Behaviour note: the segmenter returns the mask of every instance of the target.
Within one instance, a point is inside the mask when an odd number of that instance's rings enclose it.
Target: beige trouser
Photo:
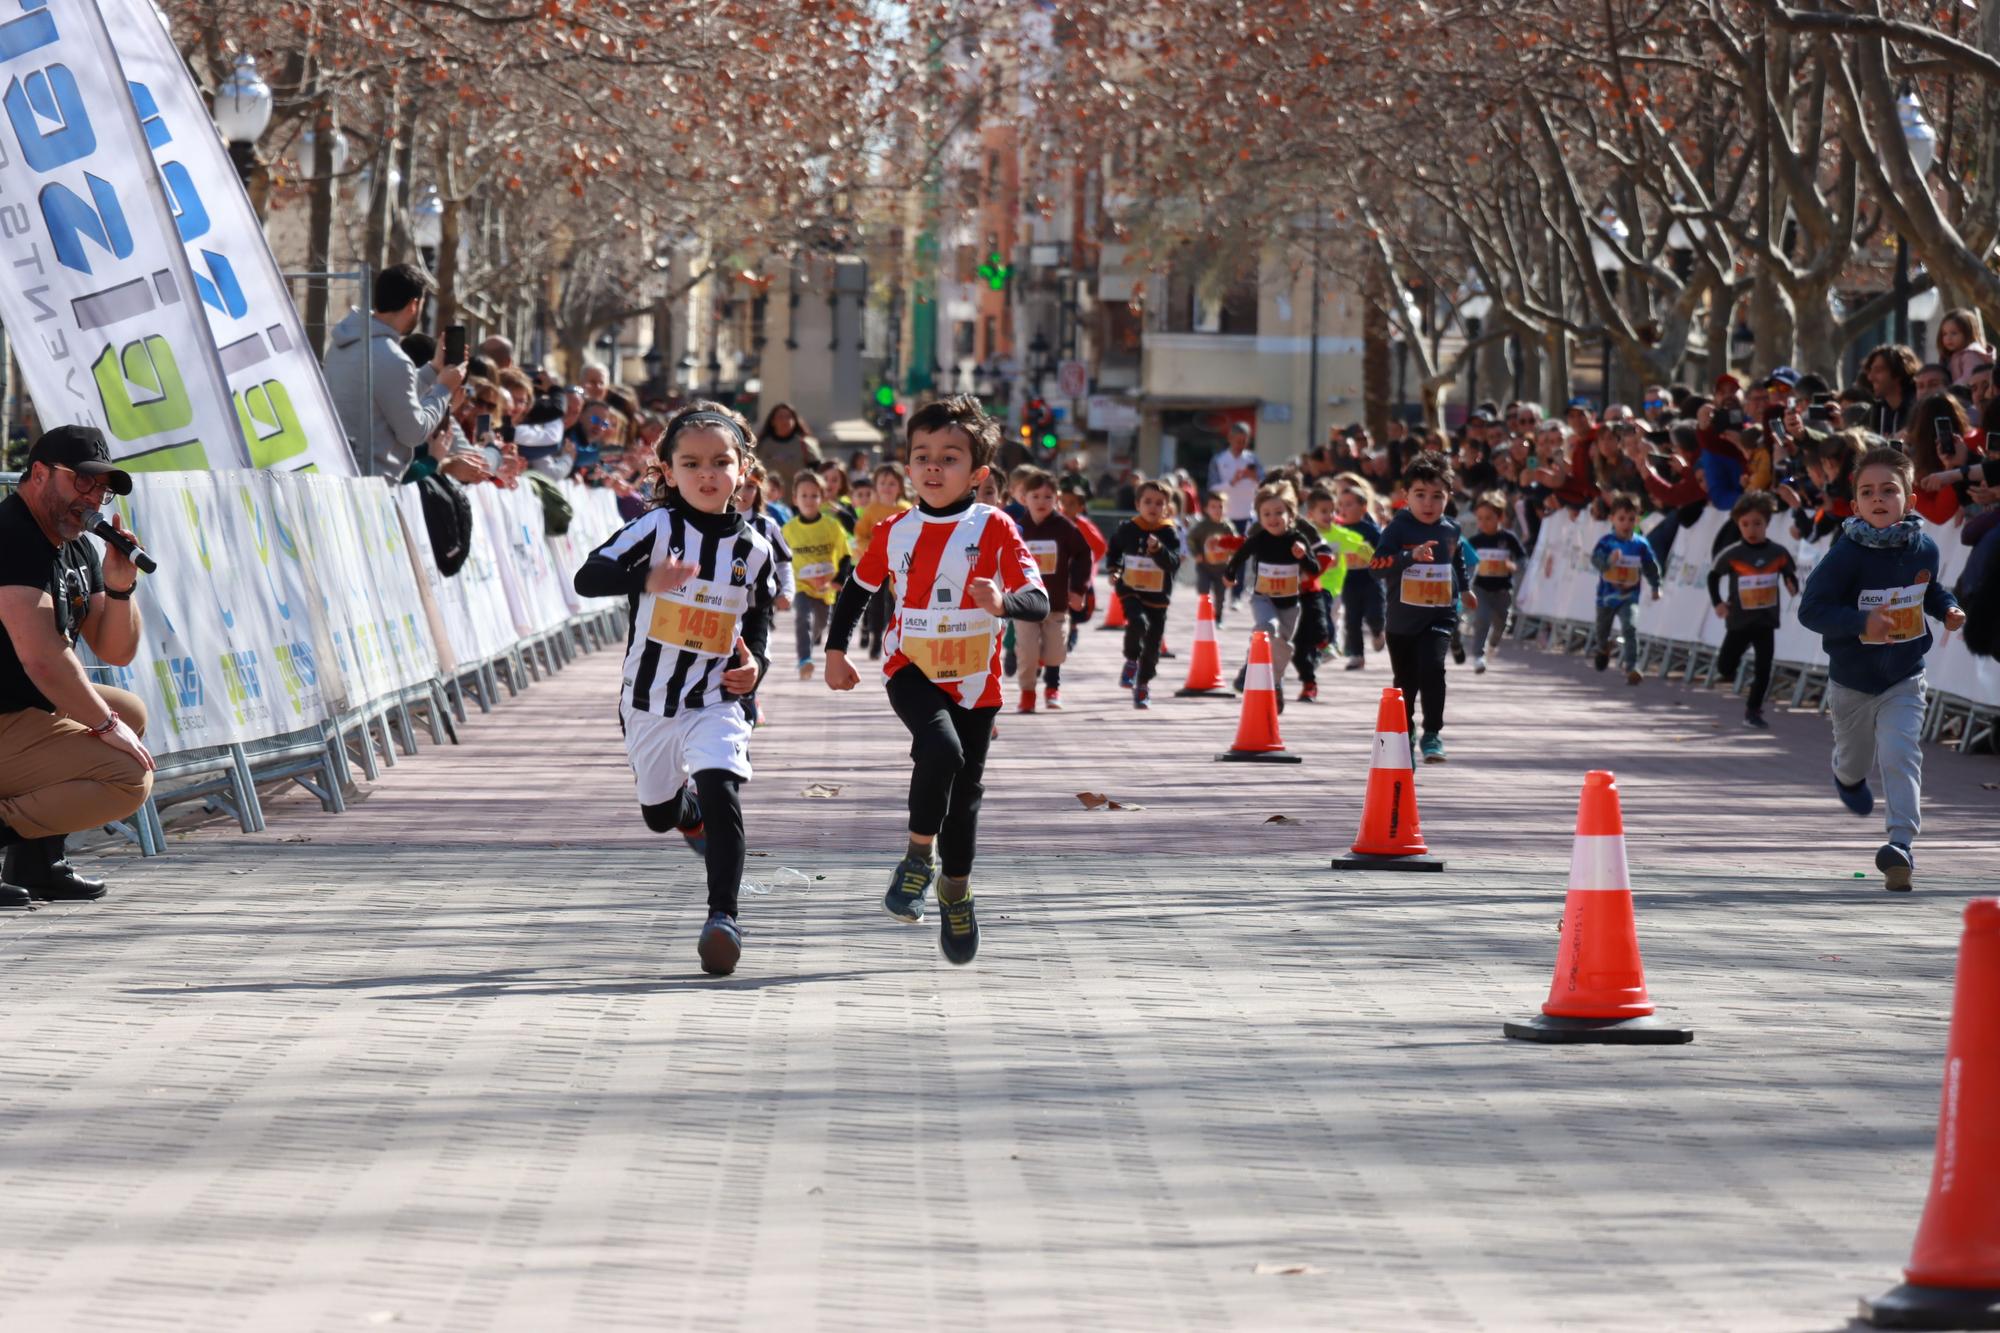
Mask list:
[[[0,714],[0,821],[24,837],[40,838],[89,830],[131,816],[150,795],[153,776],[133,757],[90,734],[86,724],[36,708]],[[128,691],[97,685],[97,694],[137,733],[144,734],[147,717],[144,702]]]
[[[1068,610],[1052,610],[1045,620],[1038,622],[1013,621],[1018,672],[1017,678],[1020,689],[1026,692],[1036,691],[1041,668],[1045,666],[1059,666],[1066,661],[1069,618]]]

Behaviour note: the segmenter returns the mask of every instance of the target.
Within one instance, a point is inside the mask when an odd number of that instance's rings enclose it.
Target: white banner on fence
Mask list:
[[[343,431],[288,290],[236,170],[152,0],[99,0],[166,192],[253,467],[353,475],[356,469]]]
[[[1642,599],[1636,620],[1641,635],[1714,647],[1721,643],[1724,626],[1707,597],[1706,582],[1719,534],[1729,529],[1724,549],[1736,539],[1727,513],[1707,507],[1696,522],[1677,533],[1665,570],[1663,600]],[[1588,557],[1609,524],[1566,511],[1545,519],[1516,599],[1521,615],[1591,624],[1594,618],[1597,575]],[[1960,638],[1933,621],[1934,646],[1925,662],[1930,687],[1984,705],[2000,704],[2000,662],[1973,656]],[[1774,655],[1779,663],[1823,667],[1827,660],[1820,637],[1797,622],[1796,599],[1787,595]],[[1956,582],[1971,553],[1961,540],[1962,518],[1943,526],[1925,523],[1925,530],[1940,548],[1940,578],[1947,588]],[[1802,586],[1826,550],[1828,542],[1808,543],[1791,536],[1789,519],[1782,515],[1772,525],[1771,538],[1794,553]]]
[[[146,470],[241,467],[248,458],[205,319],[197,284],[100,11],[92,0],[52,0],[0,25],[0,105],[0,243],[11,270],[0,286],[0,312],[43,426],[82,422],[104,429],[114,457]]]
[[[131,690],[148,704],[148,744],[159,754],[259,739],[316,726],[327,714],[309,580],[302,554],[267,474],[235,471],[143,475],[119,507],[140,540],[160,563],[161,574],[141,578],[137,599],[144,629],[136,657],[128,667],[105,668],[108,683]]]

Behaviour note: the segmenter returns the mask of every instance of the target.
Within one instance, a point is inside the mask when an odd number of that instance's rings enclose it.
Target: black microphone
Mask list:
[[[117,548],[143,572],[149,574],[157,571],[157,562],[128,534],[115,527],[100,514],[95,520],[90,530],[107,543]]]

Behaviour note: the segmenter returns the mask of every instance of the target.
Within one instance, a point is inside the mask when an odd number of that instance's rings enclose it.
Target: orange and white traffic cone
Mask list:
[[[1108,610],[1098,629],[1105,631],[1123,630],[1128,622],[1115,582],[1110,593]]]
[[[1540,1014],[1526,1021],[1503,1024],[1508,1037],[1546,1043],[1677,1044],[1693,1041],[1693,1031],[1659,1021],[1646,987],[1636,930],[1620,805],[1614,775],[1606,770],[1587,773],[1580,803],[1557,961],[1548,997]]]
[[[1382,690],[1360,830],[1349,854],[1333,859],[1334,869],[1414,871],[1442,871],[1445,862],[1429,855],[1420,827],[1405,702],[1400,688],[1388,687]]]
[[[1216,637],[1213,607],[1210,596],[1205,593],[1199,595],[1194,641],[1188,674],[1184,686],[1175,692],[1178,697],[1203,696],[1235,697],[1235,691],[1224,685]]]
[[[1302,763],[1302,756],[1286,753],[1279,733],[1278,706],[1271,660],[1269,634],[1263,630],[1252,633],[1238,733],[1230,750],[1216,756],[1217,761],[1237,762]]]
[[[1876,1327],[1919,1329],[2000,1329],[2000,1167],[2000,899],[1977,899],[1967,904],[1958,963],[1930,1190],[1902,1285],[1860,1306],[1860,1318]]]

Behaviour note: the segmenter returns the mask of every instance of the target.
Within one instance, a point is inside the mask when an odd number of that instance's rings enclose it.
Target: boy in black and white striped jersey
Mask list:
[[[723,976],[733,971],[742,950],[736,909],[746,854],[739,787],[752,776],[747,747],[752,733],[751,697],[768,664],[769,618],[753,612],[776,597],[776,552],[732,505],[749,457],[751,435],[744,419],[720,404],[698,400],[672,416],[659,447],[662,475],[650,510],[593,552],[573,579],[579,596],[626,596],[633,625],[622,675],[621,719],[644,820],[656,833],[678,829],[706,862],[709,914],[697,948],[704,972]]]

